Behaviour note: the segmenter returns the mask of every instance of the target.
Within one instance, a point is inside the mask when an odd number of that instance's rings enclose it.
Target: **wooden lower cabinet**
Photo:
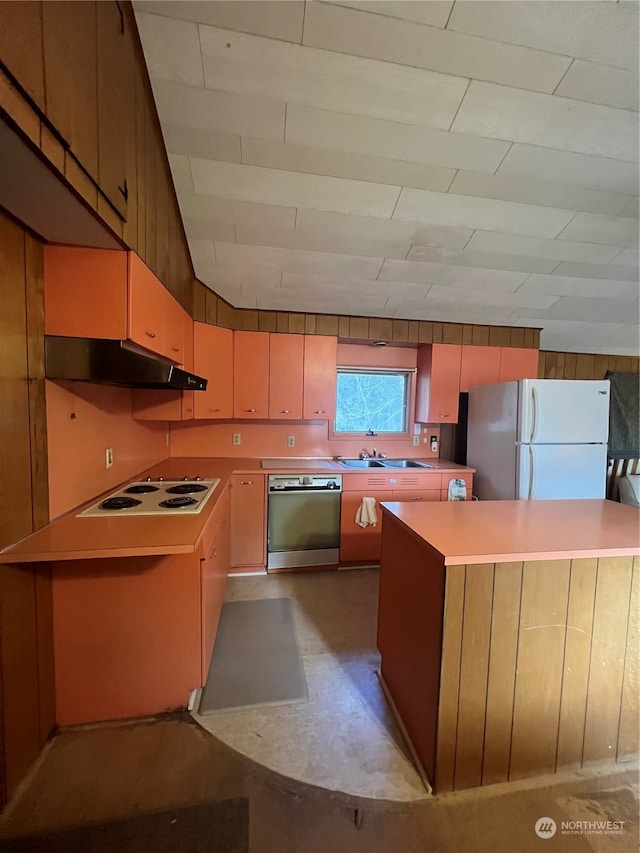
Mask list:
[[[356,523],[355,518],[363,497],[375,497],[377,505],[380,501],[388,501],[393,499],[393,491],[355,491],[351,492],[343,491],[341,499],[340,548],[340,563],[359,562],[379,562],[380,554],[382,527],[382,514],[380,508],[376,505],[377,524],[363,528]]]
[[[216,638],[229,568],[230,541],[229,534],[229,489],[220,498],[214,510],[203,535],[200,563],[201,601],[201,684],[206,684],[213,649]]]
[[[234,474],[231,478],[230,507],[230,569],[264,568],[266,563],[266,475],[253,473],[249,474]]]

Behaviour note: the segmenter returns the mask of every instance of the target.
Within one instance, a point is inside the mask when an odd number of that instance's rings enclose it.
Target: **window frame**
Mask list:
[[[412,367],[395,367],[355,365],[337,365],[336,376],[347,373],[366,374],[379,374],[399,376],[404,377],[405,385],[403,409],[403,431],[378,431],[372,426],[368,428],[373,431],[373,435],[382,437],[386,440],[400,439],[405,440],[412,435],[411,426],[413,418],[415,395],[415,380],[418,368]],[[338,384],[336,381],[336,418],[331,421],[331,438],[342,439],[354,438],[369,435],[367,431],[344,431],[336,429],[338,409]]]

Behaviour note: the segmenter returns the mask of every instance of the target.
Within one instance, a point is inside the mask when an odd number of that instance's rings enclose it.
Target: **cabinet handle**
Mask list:
[[[254,481],[240,481],[240,484],[243,485],[252,485]]]
[[[450,417],[450,414],[441,414],[438,416],[442,419]]]
[[[212,558],[216,557],[218,552],[217,551],[215,548],[210,555],[210,558]]]
[[[146,330],[146,335],[151,338],[155,338],[156,337],[156,333],[148,330]]]
[[[178,347],[173,347],[172,345],[171,350],[176,353],[180,351]]]
[[[220,408],[211,408],[207,411],[214,412],[219,412],[220,410]]]
[[[325,412],[325,410],[314,410],[313,414],[324,414]]]
[[[423,500],[423,498],[419,496],[411,496],[410,500],[413,501],[419,501]]]
[[[282,410],[279,410],[279,413],[290,413],[290,410],[286,409]]]
[[[185,408],[185,411],[188,412],[192,412],[192,408]]]
[[[244,410],[247,412],[255,412],[258,411],[254,408]]]

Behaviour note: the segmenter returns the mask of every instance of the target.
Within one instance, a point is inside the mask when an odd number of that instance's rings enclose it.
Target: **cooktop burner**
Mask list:
[[[122,496],[109,498],[102,502],[99,506],[101,510],[126,510],[141,504],[142,502],[136,499]]]
[[[207,486],[201,483],[189,482],[187,483],[183,483],[167,488],[166,491],[172,494],[179,494],[183,495],[201,492],[207,490]]]
[[[191,506],[197,503],[196,499],[186,496],[170,498],[160,502],[159,506],[170,508],[179,508]],[[166,491],[172,491],[171,489]]]
[[[126,484],[103,500],[87,508],[77,515],[92,517],[119,516],[136,516],[169,515],[174,514],[187,515],[199,513],[221,480],[214,478],[209,479],[193,476],[170,480],[159,478],[139,480]]]

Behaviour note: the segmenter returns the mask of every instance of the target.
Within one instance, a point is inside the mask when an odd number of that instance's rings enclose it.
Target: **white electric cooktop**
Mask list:
[[[77,517],[140,516],[179,514],[188,515],[199,513],[220,482],[219,478],[205,479],[198,477],[185,477],[180,480],[147,479],[138,481],[133,481],[77,515]]]

